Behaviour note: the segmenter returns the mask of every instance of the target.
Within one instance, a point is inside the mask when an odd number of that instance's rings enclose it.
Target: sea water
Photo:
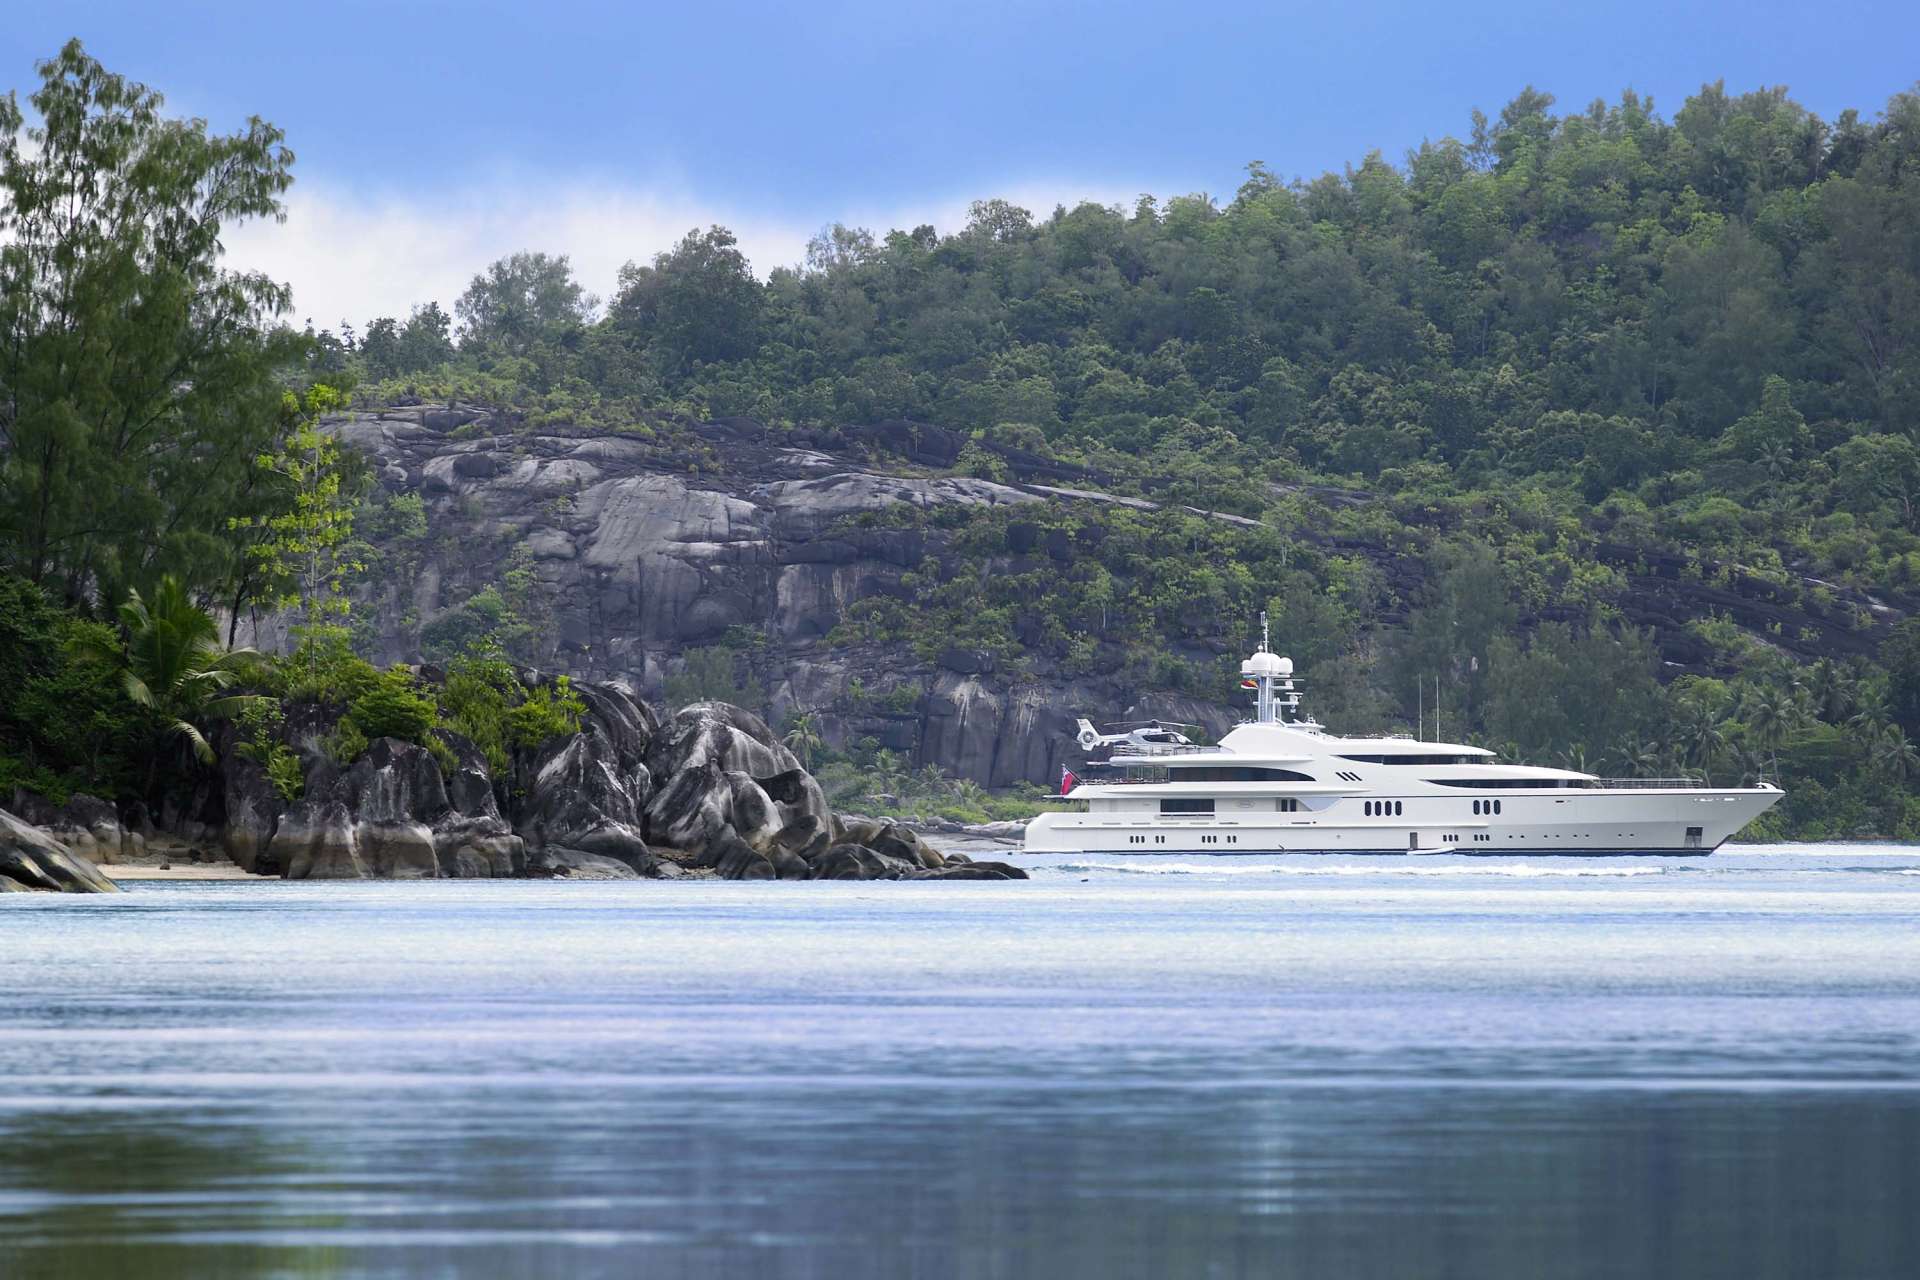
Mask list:
[[[1028,883],[135,883],[117,897],[0,897],[0,1275],[17,1276],[1024,1276],[1911,1277],[1920,1273],[1920,850],[1882,846],[1735,848],[1706,859],[1040,857]]]

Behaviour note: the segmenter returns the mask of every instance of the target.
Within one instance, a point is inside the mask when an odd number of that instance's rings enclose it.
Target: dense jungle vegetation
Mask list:
[[[625,270],[603,302],[557,256],[527,251],[490,265],[458,300],[315,333],[288,329],[284,289],[219,267],[220,223],[275,212],[292,160],[270,125],[216,138],[90,62],[76,45],[46,67],[31,132],[13,103],[1,107],[0,548],[19,590],[45,598],[61,641],[6,638],[5,767],[12,777],[100,785],[81,743],[57,743],[42,701],[103,680],[122,601],[171,575],[203,607],[343,597],[395,511],[339,460],[331,496],[300,458],[317,388],[367,404],[461,396],[515,408],[526,428],[628,431],[700,462],[694,421],[745,416],[793,437],[870,450],[880,466],[1029,481],[1151,501],[1153,509],[1086,500],[1030,511],[897,511],[870,521],[934,524],[957,554],[909,576],[910,599],[857,604],[835,640],[977,646],[1034,675],[1120,669],[1139,685],[1216,696],[1261,607],[1307,672],[1322,717],[1344,727],[1412,726],[1437,696],[1447,733],[1611,773],[1779,777],[1791,793],[1762,834],[1920,836],[1920,624],[1900,621],[1920,604],[1920,91],[1823,122],[1776,88],[1736,96],[1708,85],[1667,118],[1634,94],[1566,113],[1533,88],[1456,136],[1302,181],[1255,162],[1236,192],[1034,212],[985,199],[960,228],[824,229],[799,264],[756,275],[727,229],[712,226]],[[337,559],[335,578],[302,580],[301,559],[318,543]],[[1644,607],[1649,575],[1678,585],[1681,609]],[[1777,620],[1733,607],[1761,595]]]

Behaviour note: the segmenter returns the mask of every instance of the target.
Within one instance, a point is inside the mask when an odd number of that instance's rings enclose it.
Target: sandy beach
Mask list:
[[[164,869],[157,863],[134,864],[130,863],[101,865],[99,869],[116,882],[139,880],[275,880],[279,877],[262,877],[251,875],[235,864],[229,862],[216,864],[173,863],[170,869]]]

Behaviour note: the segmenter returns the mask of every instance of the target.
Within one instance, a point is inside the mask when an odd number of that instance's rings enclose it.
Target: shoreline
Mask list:
[[[167,870],[154,863],[130,863],[96,864],[101,873],[117,883],[125,881],[178,880],[280,880],[278,876],[261,876],[252,874],[231,862],[223,864],[175,864]]]
[[[100,872],[117,883],[168,881],[249,881],[288,883],[279,875],[255,875],[230,862],[187,863],[176,861],[167,870],[151,859],[143,862],[103,863],[95,864]],[[928,832],[927,842],[942,852],[959,852],[974,856],[1019,852],[1017,844],[1009,851],[1005,839]],[[708,874],[684,873],[660,877],[664,881],[714,878]]]

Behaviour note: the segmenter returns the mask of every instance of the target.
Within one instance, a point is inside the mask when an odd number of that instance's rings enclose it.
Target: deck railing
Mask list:
[[[1197,753],[1216,753],[1220,750],[1217,746],[1194,745],[1167,745],[1145,748],[1116,746],[1110,754],[1109,760],[1145,761],[1168,756]]]

